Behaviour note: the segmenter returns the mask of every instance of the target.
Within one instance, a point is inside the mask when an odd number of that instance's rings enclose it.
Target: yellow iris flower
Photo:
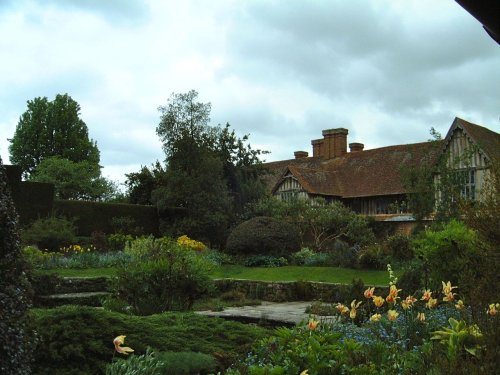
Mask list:
[[[117,352],[122,354],[127,355],[131,352],[134,352],[134,350],[129,347],[124,347],[120,346],[123,345],[126,336],[124,335],[119,335],[121,336],[117,336],[113,341],[113,343]]]

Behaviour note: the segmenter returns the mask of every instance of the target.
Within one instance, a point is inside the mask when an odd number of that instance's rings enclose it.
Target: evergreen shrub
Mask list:
[[[71,245],[77,242],[75,231],[75,228],[72,222],[62,218],[51,216],[52,217],[42,218],[37,220],[29,227],[22,232],[22,240],[25,245],[35,245],[41,249],[45,249],[56,253],[60,248]]]
[[[226,249],[230,254],[252,255],[256,255],[260,254],[287,257],[300,249],[300,240],[298,232],[296,228],[289,224],[270,217],[259,216],[246,221],[239,225],[232,231],[227,240]]]

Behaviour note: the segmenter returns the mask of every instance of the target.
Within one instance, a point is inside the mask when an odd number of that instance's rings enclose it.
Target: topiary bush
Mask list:
[[[62,247],[71,245],[77,242],[76,231],[75,227],[72,222],[62,218],[52,216],[50,217],[36,220],[32,225],[23,231],[22,236],[23,243],[27,245],[36,245],[41,249],[45,249],[49,251],[57,252]]]
[[[27,266],[22,257],[18,229],[18,218],[11,197],[10,189],[8,185],[4,167],[0,158],[0,370],[0,374],[19,375],[30,374],[32,351],[36,343],[33,334],[28,328],[28,320],[27,313],[31,303],[31,288],[26,276]]]
[[[270,217],[260,216],[251,219],[240,224],[232,231],[227,240],[226,249],[229,253],[244,255],[256,255],[261,254],[287,257],[300,249],[300,238],[298,232],[295,227],[289,224]]]
[[[399,233],[387,237],[386,244],[389,254],[391,254],[394,259],[398,261],[407,261],[413,259],[414,255],[414,252],[411,241],[409,236]]]

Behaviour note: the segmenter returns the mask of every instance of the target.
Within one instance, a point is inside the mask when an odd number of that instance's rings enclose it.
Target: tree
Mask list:
[[[152,167],[141,166],[140,171],[126,174],[127,179],[125,183],[127,187],[128,202],[134,204],[149,205],[153,205],[151,198],[153,191],[165,185],[165,181],[166,171],[158,160],[150,166]]]
[[[87,200],[91,201],[108,200],[116,195],[117,189],[112,182],[101,176],[100,166],[88,161],[75,162],[58,156],[44,158],[28,180],[36,182],[45,182],[54,184],[55,195],[57,199],[70,200]]]
[[[161,207],[174,206],[187,208],[189,213],[182,221],[184,228],[194,231],[204,231],[214,241],[223,244],[227,228],[246,203],[259,198],[265,189],[259,178],[261,173],[259,156],[262,152],[251,148],[247,142],[249,137],[238,138],[234,131],[230,131],[230,125],[213,127],[209,125],[211,104],[197,102],[198,93],[192,90],[185,94],[172,94],[166,106],[159,107],[161,118],[156,131],[162,141],[167,163],[165,178],[158,189],[153,192],[154,202]]]
[[[30,374],[30,364],[32,357],[32,352],[34,336],[28,329],[27,314],[31,303],[30,298],[30,285],[26,277],[26,266],[21,254],[17,215],[11,198],[10,189],[7,183],[5,170],[0,158],[0,373],[13,375]]]
[[[86,161],[94,165],[99,165],[99,153],[96,142],[88,138],[88,127],[80,118],[80,105],[67,94],[62,95],[58,94],[54,100],[50,101],[45,97],[39,97],[27,102],[27,110],[21,115],[9,148],[11,163],[21,166],[24,176],[28,177],[32,174],[43,159],[53,156],[59,156],[75,162]]]

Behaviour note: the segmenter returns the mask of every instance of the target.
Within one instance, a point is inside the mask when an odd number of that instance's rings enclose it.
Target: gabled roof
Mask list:
[[[500,160],[500,134],[481,126],[471,123],[460,118],[456,117],[453,122],[445,138],[446,143],[448,143],[456,129],[458,128],[462,129],[472,142],[478,146],[483,153],[490,161],[495,160]]]
[[[288,170],[294,176],[305,190],[312,194],[334,196],[345,198],[376,196],[402,194],[407,193],[402,183],[401,168],[414,164],[433,163],[440,150],[441,141],[384,147],[360,152],[348,153],[341,157],[326,159],[318,157],[295,159],[269,163],[265,164],[270,173],[267,178],[267,185],[270,191],[275,192]]]

